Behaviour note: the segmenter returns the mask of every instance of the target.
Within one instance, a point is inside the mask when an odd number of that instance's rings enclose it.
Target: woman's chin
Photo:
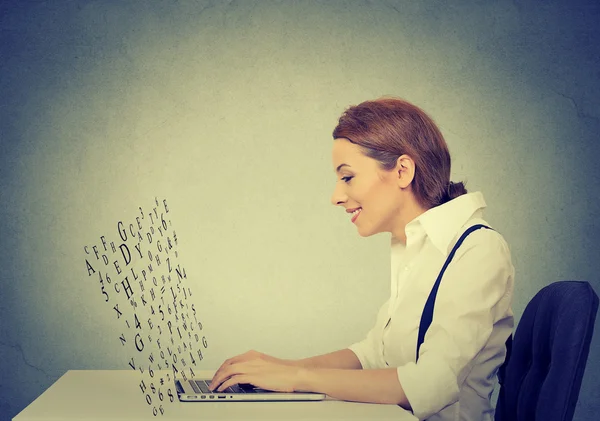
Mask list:
[[[359,227],[357,227],[358,234],[362,237],[369,237],[375,234],[377,233],[370,230],[362,229]]]
[[[383,226],[379,225],[370,225],[370,226],[363,224],[359,225],[357,224],[356,226],[358,234],[362,237],[368,237],[381,233],[389,232],[391,231],[385,229]],[[363,223],[366,221],[362,221]]]

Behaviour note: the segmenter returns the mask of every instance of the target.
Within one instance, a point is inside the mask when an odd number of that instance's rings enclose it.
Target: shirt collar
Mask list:
[[[406,227],[407,236],[411,228],[424,231],[436,248],[440,250],[444,256],[447,256],[451,242],[456,237],[463,226],[478,212],[480,213],[487,206],[481,191],[462,195],[448,202],[430,209],[409,223]]]

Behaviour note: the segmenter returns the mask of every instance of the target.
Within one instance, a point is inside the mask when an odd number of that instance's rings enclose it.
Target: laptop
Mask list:
[[[208,387],[212,379],[175,379],[175,384],[180,402],[216,402],[239,401],[318,401],[326,399],[326,395],[321,393],[305,392],[280,392],[267,390],[256,387],[250,384],[240,384],[229,387],[221,392],[211,392]]]

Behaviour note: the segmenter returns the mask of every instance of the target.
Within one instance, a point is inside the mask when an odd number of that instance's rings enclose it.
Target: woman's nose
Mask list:
[[[337,183],[331,198],[331,203],[334,205],[341,205],[346,202],[347,198],[345,194],[343,193],[339,187],[341,185],[338,184]]]

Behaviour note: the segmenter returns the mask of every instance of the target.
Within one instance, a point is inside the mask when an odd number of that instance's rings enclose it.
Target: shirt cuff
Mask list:
[[[437,413],[445,407],[454,403],[458,400],[459,392],[455,374],[452,371],[443,361],[428,361],[427,365],[419,365],[412,362],[397,368],[397,377],[411,407],[414,415],[420,420],[426,419],[432,415]]]

